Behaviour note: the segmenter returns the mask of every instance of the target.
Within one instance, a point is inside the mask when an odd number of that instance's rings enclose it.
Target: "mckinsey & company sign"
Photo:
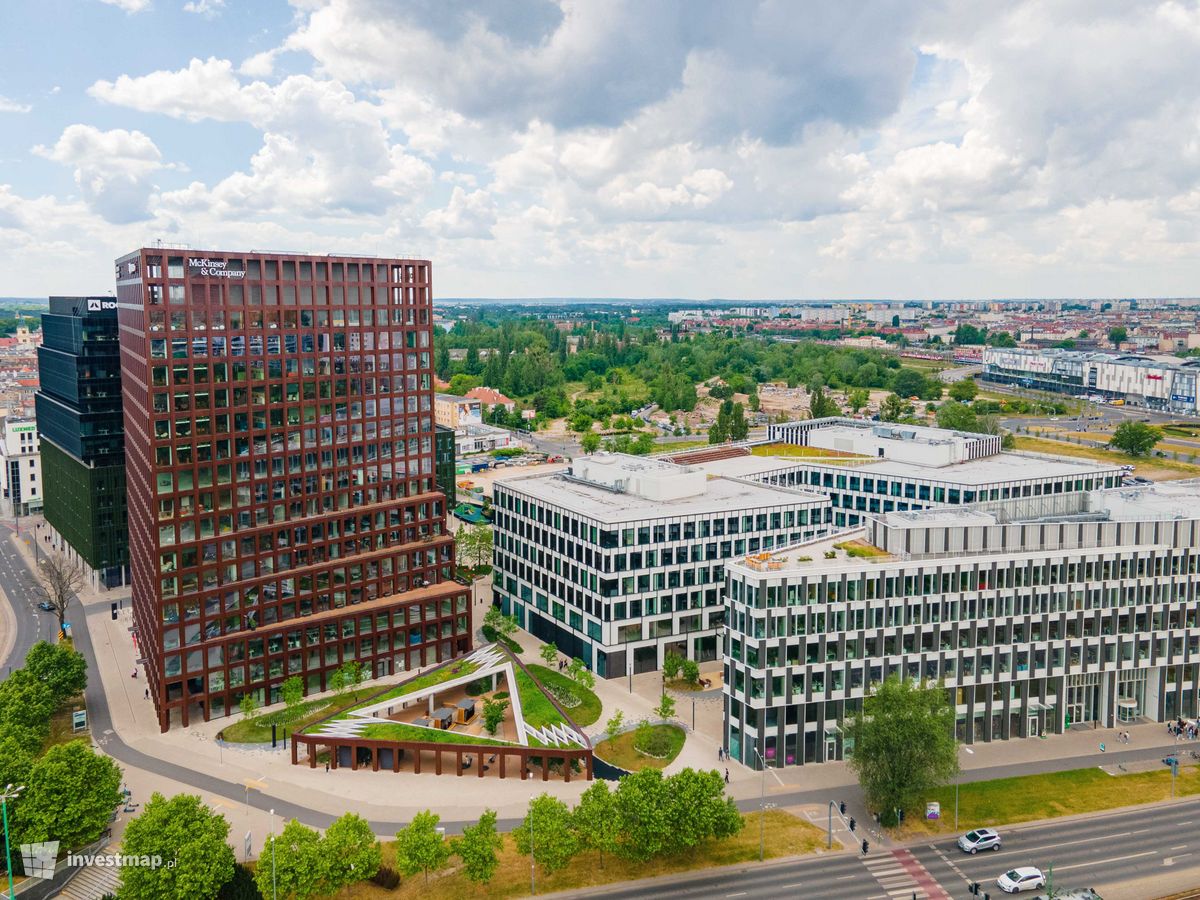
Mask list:
[[[195,276],[240,279],[245,277],[245,271],[241,269],[229,269],[227,260],[202,257],[188,257],[188,263],[189,275]]]

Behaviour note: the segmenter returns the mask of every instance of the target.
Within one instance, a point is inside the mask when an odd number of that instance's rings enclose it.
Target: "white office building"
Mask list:
[[[720,657],[718,634],[724,619],[724,562],[735,556],[760,553],[822,533],[827,526],[828,501],[824,495],[725,477],[712,477],[701,468],[630,455],[602,453],[576,459],[565,473],[514,478],[494,485],[494,598],[527,630],[586,662],[601,678],[659,669],[667,651],[700,661]]]
[[[759,753],[771,767],[842,759],[853,751],[842,723],[858,709],[869,686],[891,676],[944,682],[957,711],[957,737],[967,743],[1058,734],[1071,727],[1118,727],[1124,723],[1196,717],[1200,666],[1200,553],[1200,481],[1034,496],[962,508],[890,513],[868,520],[863,527],[763,555],[742,557],[727,564],[728,641],[725,662],[726,742],[732,757],[757,768]]]
[[[965,433],[917,425],[882,424],[861,420],[830,418],[770,425],[768,440],[830,451],[831,457],[787,458],[746,454],[706,464],[708,471],[768,484],[828,494],[831,510],[830,522],[834,529],[856,526],[872,515],[981,502],[1080,492],[1121,485],[1122,471],[1118,465],[1036,454],[1001,452],[1001,436]]]

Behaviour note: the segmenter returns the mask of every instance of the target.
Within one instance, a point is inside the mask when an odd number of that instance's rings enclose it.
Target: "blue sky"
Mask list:
[[[114,256],[157,238],[206,248],[245,247],[428,256],[442,296],[940,297],[1193,295],[1200,271],[1200,8],[1195,2],[1102,0],[996,4],[785,2],[502,0],[7,0],[0,13],[0,295],[107,290]]]

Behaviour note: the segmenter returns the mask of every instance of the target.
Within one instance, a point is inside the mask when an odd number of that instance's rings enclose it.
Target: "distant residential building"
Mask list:
[[[42,511],[44,495],[40,463],[40,450],[37,425],[35,418],[9,416],[0,421],[0,486],[2,490],[0,506],[3,516],[11,518],[23,517]]]
[[[437,423],[456,430],[470,424],[482,424],[481,404],[478,400],[465,397],[442,393],[436,393],[435,398],[435,418]]]
[[[514,411],[516,402],[502,393],[490,387],[483,386],[474,388],[467,392],[466,398],[479,401],[483,409],[488,410],[501,405],[508,412]]]

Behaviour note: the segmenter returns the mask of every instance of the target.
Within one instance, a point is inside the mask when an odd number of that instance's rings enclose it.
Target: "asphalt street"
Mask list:
[[[20,554],[7,538],[10,531],[6,526],[0,534],[0,584],[3,588],[4,602],[10,603],[16,624],[14,645],[6,658],[0,661],[4,674],[22,665],[30,648],[39,640],[53,635],[56,627],[56,619],[53,613],[40,611],[36,606],[38,598],[33,587],[33,576]]]

